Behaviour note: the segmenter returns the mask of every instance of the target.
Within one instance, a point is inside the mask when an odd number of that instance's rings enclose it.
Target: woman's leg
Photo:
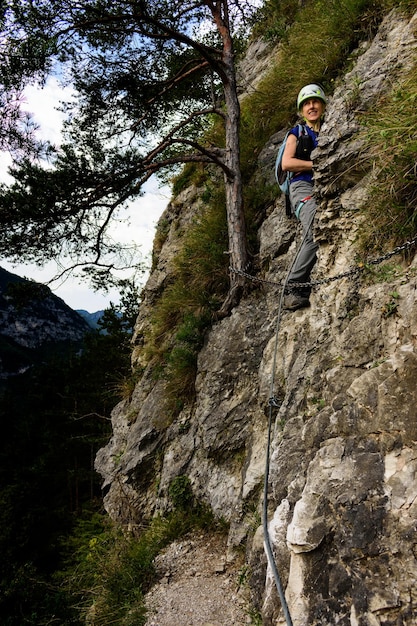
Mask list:
[[[312,184],[302,181],[291,184],[290,193],[290,198],[293,209],[297,217],[301,221],[303,232],[303,241],[291,271],[289,278],[289,282],[309,282],[311,271],[317,259],[318,244],[313,240],[313,222],[316,210],[316,205],[314,197],[312,197]]]
[[[309,298],[312,287],[291,287],[291,283],[306,283],[310,281],[310,273],[316,261],[318,245],[313,238],[313,222],[316,210],[316,204],[312,194],[312,184],[302,181],[291,184],[290,191],[290,199],[293,210],[302,225],[303,233],[303,239],[289,276],[286,290],[287,294],[284,304],[285,309],[294,311],[309,306]]]

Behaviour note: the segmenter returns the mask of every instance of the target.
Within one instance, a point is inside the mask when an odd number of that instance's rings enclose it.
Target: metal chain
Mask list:
[[[292,282],[291,287],[314,287],[325,284],[345,278],[349,278],[366,270],[369,265],[377,265],[390,258],[417,244],[417,236],[412,240],[406,242],[387,253],[379,257],[372,259],[361,264],[335,276],[325,278],[308,282],[300,283]],[[251,281],[282,287],[284,285],[278,282],[260,278],[252,275],[247,272],[235,268],[231,266],[229,268],[230,272],[243,277]]]

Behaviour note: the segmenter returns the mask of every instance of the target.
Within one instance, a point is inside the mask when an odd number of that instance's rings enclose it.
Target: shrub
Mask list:
[[[191,508],[193,503],[194,499],[191,487],[191,482],[188,476],[180,475],[175,478],[171,483],[169,489],[169,495],[175,509],[186,510]]]

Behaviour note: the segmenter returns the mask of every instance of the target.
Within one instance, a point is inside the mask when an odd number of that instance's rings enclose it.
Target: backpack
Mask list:
[[[290,132],[289,130],[285,136],[283,141],[278,151],[275,164],[275,177],[281,190],[285,195],[285,203],[286,215],[291,218],[292,214],[292,211],[289,199],[289,192],[290,182],[294,172],[287,172],[282,170],[282,158],[285,148],[287,139]],[[297,126],[298,130],[296,157],[302,159],[309,160],[311,151],[314,149],[313,141],[307,131],[304,124],[299,123]]]

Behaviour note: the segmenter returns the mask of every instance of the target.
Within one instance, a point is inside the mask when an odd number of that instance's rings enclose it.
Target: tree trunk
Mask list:
[[[243,288],[244,278],[235,272],[244,271],[247,267],[248,258],[245,220],[243,202],[243,190],[240,163],[240,104],[238,100],[232,38],[228,26],[226,13],[223,17],[226,23],[226,27],[223,32],[219,28],[223,41],[222,67],[224,74],[222,78],[226,105],[225,136],[226,153],[225,158],[226,171],[225,177],[226,206],[228,231],[230,270],[230,290],[227,298],[219,312],[219,316],[226,316],[239,300]],[[224,11],[227,11],[227,2],[224,2]]]

